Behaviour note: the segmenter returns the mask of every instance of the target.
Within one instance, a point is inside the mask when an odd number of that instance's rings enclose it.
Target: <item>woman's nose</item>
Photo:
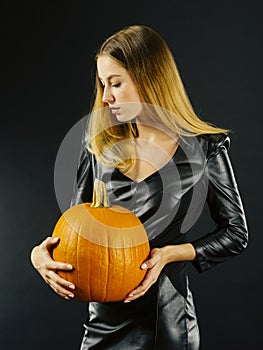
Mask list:
[[[114,97],[111,93],[109,89],[105,87],[104,90],[102,99],[104,103],[112,103],[114,101]]]

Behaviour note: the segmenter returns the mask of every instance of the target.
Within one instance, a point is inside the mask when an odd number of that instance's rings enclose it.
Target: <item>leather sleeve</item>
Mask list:
[[[246,218],[241,198],[229,156],[228,151],[230,144],[230,137],[224,134],[220,139],[209,143],[208,150],[207,168],[208,180],[208,189],[207,202],[211,216],[215,224],[215,229],[211,232],[192,243],[196,251],[196,259],[192,262],[200,273],[240,253],[246,248],[248,241],[248,231]]]
[[[90,202],[92,201],[93,191],[93,175],[92,156],[90,152],[84,147],[80,156],[77,172],[74,183],[73,191],[73,195],[71,201],[71,206],[76,205],[81,203]]]

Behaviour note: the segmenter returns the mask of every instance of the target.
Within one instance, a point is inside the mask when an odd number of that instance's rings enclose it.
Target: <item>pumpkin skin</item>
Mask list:
[[[91,206],[91,203],[83,203],[74,206],[65,211],[58,220],[53,231],[52,236],[61,238],[58,246],[53,249],[53,260],[69,263],[73,266],[73,271],[59,271],[58,274],[63,278],[73,283],[76,287],[74,292],[76,299],[83,301],[112,302],[123,300],[129,292],[139,285],[147,272],[139,267],[148,258],[150,250],[147,234],[142,224],[136,215],[128,210],[120,206],[105,207],[97,208]]]

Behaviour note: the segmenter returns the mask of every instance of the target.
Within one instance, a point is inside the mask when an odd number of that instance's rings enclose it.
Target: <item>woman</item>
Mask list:
[[[151,28],[141,25],[135,25],[123,29],[110,37],[103,43],[96,57],[97,66],[95,99],[89,119],[83,151],[81,155],[71,205],[92,200],[93,184],[95,177],[105,182],[111,202],[125,206],[138,216],[146,228],[152,253],[140,268],[148,270],[142,284],[128,294],[124,301],[113,303],[89,303],[84,335],[81,349],[143,349],[199,349],[200,342],[197,318],[186,270],[187,262],[191,261],[200,273],[242,252],[247,244],[247,225],[241,199],[228,154],[230,142],[229,131],[202,120],[196,115],[187,96],[172,54],[163,39]],[[34,266],[55,292],[67,299],[74,298],[75,286],[58,276],[57,271],[73,269],[64,262],[54,262],[51,257],[52,249],[60,242],[50,237],[32,250],[31,258]],[[206,202],[216,226],[214,230],[191,242],[187,235],[203,209]]]

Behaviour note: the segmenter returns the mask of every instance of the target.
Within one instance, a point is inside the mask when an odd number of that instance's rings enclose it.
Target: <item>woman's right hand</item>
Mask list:
[[[59,295],[64,298],[68,300],[74,298],[73,289],[74,291],[75,287],[72,283],[65,280],[58,275],[57,271],[68,271],[73,269],[72,265],[62,262],[55,262],[52,258],[52,251],[59,242],[58,238],[47,237],[40,245],[34,247],[31,252],[31,261],[33,266],[37,270],[48,285]]]

